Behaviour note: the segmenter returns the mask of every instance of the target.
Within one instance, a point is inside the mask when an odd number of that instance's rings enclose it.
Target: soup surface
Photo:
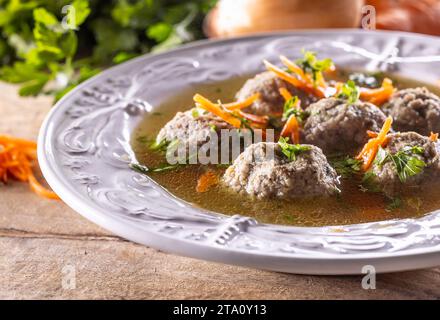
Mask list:
[[[360,188],[360,179],[343,179],[341,188],[342,192],[338,196],[326,198],[310,198],[285,200],[277,199],[257,199],[253,197],[231,191],[221,183],[202,193],[196,192],[198,178],[208,170],[214,171],[220,176],[226,171],[224,167],[213,165],[186,165],[170,170],[148,173],[148,175],[174,195],[195,206],[228,215],[239,214],[254,217],[260,222],[289,225],[304,226],[318,226],[351,224],[400,218],[408,218],[419,217],[440,207],[440,184],[435,181],[424,187],[411,188],[397,198],[390,199],[379,193],[366,192]],[[235,94],[249,77],[244,77],[210,85],[201,85],[180,93],[156,108],[156,112],[149,113],[133,133],[132,144],[139,162],[147,167],[157,167],[164,164],[166,160],[163,154],[151,150],[148,146],[158,133],[161,128],[179,111],[189,110],[193,105],[192,96],[197,92],[213,100],[233,101]],[[408,87],[425,86],[437,94],[439,90],[432,86],[406,79],[391,77],[399,89]],[[335,78],[345,80],[347,72],[341,71]]]

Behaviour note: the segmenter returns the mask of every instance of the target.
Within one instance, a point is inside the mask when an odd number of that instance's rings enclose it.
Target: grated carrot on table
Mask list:
[[[36,164],[37,158],[36,152],[37,146],[35,142],[25,140],[4,135],[0,135],[0,182],[7,183],[10,177],[23,182],[28,182],[32,190],[40,196],[52,199],[60,199],[54,192],[43,187],[36,179],[33,172],[33,166]]]

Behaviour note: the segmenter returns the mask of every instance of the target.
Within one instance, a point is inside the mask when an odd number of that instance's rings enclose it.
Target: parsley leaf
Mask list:
[[[346,99],[348,104],[352,104],[358,101],[360,96],[360,92],[359,89],[354,82],[355,81],[350,80],[342,86],[342,91],[338,94],[338,98]]]
[[[377,160],[378,165],[382,165],[388,161],[392,161],[396,170],[397,174],[399,178],[402,183],[406,182],[407,179],[421,173],[426,166],[426,162],[421,159],[415,156],[418,155],[423,154],[424,150],[423,147],[417,146],[406,146],[394,154],[387,152],[385,154],[381,151],[382,153],[381,158]],[[381,147],[379,150],[384,150]]]
[[[301,110],[295,107],[299,100],[300,99],[296,96],[293,97],[285,102],[283,111],[282,120],[283,121],[287,121],[290,116],[293,115],[300,121],[304,121],[306,119],[309,114],[308,112]]]
[[[281,148],[282,153],[291,161],[295,161],[297,156],[298,155],[303,152],[311,149],[311,147],[309,146],[297,144],[289,144],[288,142],[289,138],[280,137],[278,144]]]
[[[334,67],[333,61],[328,58],[322,60],[318,60],[316,56],[316,52],[310,51],[305,51],[303,48],[302,52],[303,54],[303,58],[297,59],[296,64],[300,66],[305,72],[311,74],[315,85],[318,80],[322,79],[322,72],[330,69]]]
[[[348,178],[360,172],[361,171],[362,161],[346,156],[345,158],[332,161],[331,162],[332,166],[336,171],[339,175],[345,178]]]
[[[207,10],[215,5],[216,0],[169,0],[165,1],[143,0],[120,0],[116,1],[90,0],[0,0],[0,79],[7,81],[22,84],[21,95],[49,94],[58,99],[93,74],[89,72],[84,73],[83,69],[92,70],[94,74],[102,68],[125,61],[146,52],[165,50],[188,41],[202,38],[203,17]]]
[[[412,176],[422,173],[424,168],[426,167],[426,162],[415,156],[418,155],[423,154],[425,148],[418,146],[406,146],[394,154],[392,154],[381,147],[379,147],[378,152],[374,161],[374,165],[381,166],[388,162],[392,162],[400,181],[404,183]],[[376,175],[371,169],[364,174],[362,181],[361,188],[363,191],[378,192],[382,191],[375,181]]]
[[[198,118],[200,116],[200,112],[199,108],[195,107],[191,109],[191,114],[193,118]]]
[[[391,198],[389,203],[388,203],[386,207],[386,211],[390,212],[391,211],[395,211],[393,210],[399,209],[403,206],[403,202],[401,198],[397,197],[393,198]]]
[[[141,174],[147,175],[149,173],[156,173],[168,171],[176,169],[182,165],[179,164],[170,165],[168,164],[163,164],[156,167],[150,168],[147,167],[143,165],[134,163],[128,164],[131,169]]]
[[[360,187],[361,191],[366,192],[381,192],[382,190],[376,181],[376,175],[371,169],[364,174]]]
[[[160,141],[154,141],[154,142],[150,144],[150,149],[153,151],[158,151],[162,152],[166,151],[170,144],[170,142],[164,139]]]

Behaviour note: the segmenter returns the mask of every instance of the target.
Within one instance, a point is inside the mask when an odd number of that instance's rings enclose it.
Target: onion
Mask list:
[[[361,15],[361,10],[364,0],[251,0],[220,0],[216,6],[207,16],[205,22],[205,33],[210,37],[229,37],[261,32],[278,30],[301,29],[326,28],[350,28],[359,26]]]

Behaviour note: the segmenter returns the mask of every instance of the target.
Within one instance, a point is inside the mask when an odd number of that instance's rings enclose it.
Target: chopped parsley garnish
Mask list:
[[[349,104],[351,104],[357,102],[360,96],[360,92],[354,81],[350,80],[348,82],[343,85],[341,91],[338,95],[337,97],[339,98],[346,99]]]
[[[170,142],[164,139],[165,140],[158,141],[154,141],[154,142],[150,144],[150,149],[153,151],[166,151],[167,148]]]
[[[283,111],[282,120],[283,121],[287,121],[290,116],[293,115],[300,121],[304,121],[310,113],[304,111],[297,108],[296,109],[296,105],[300,99],[296,96],[292,97],[292,98],[285,102]]]
[[[143,165],[133,163],[129,165],[131,169],[141,174],[155,173],[173,170],[182,165],[180,164],[173,164],[175,165],[164,164],[153,168],[149,168]]]
[[[376,181],[376,175],[373,171],[369,170],[364,175],[362,179],[361,185],[359,186],[361,191],[366,192],[382,192],[382,190]]]
[[[381,166],[388,162],[392,162],[398,176],[401,182],[404,183],[411,177],[421,173],[426,166],[426,162],[415,156],[418,155],[423,154],[424,150],[423,147],[417,146],[406,146],[394,154],[392,154],[379,146],[379,148],[374,163],[376,165]],[[371,169],[364,174],[362,181],[361,189],[362,191],[381,192],[380,186],[376,183],[376,175]]]
[[[295,61],[297,65],[301,67],[304,71],[312,76],[313,81],[315,84],[323,77],[322,72],[330,69],[334,67],[333,61],[328,58],[322,60],[318,60],[316,56],[316,52],[302,50],[303,58],[298,59]]]
[[[181,166],[181,164],[176,164],[172,165],[166,164],[164,164],[157,167],[155,167],[149,170],[152,172],[156,172],[154,173],[162,172],[166,171],[173,170]]]
[[[174,152],[177,148],[180,142],[179,139],[175,139],[171,141],[165,140],[157,141],[152,142],[149,147],[151,151],[160,152]]]
[[[346,156],[345,158],[332,161],[331,162],[332,165],[338,174],[344,178],[348,178],[361,171],[362,161]]]
[[[138,143],[145,144],[149,142],[150,142],[150,141],[147,136],[140,136],[136,138],[136,140]]]
[[[217,130],[217,126],[213,124],[209,124],[210,128],[210,129],[212,132],[216,132]]]
[[[200,112],[199,112],[198,108],[194,108],[192,109],[191,110],[191,114],[193,118],[198,118],[200,116]]]
[[[393,198],[391,198],[390,201],[386,207],[385,211],[391,211],[402,208],[403,204],[403,202],[401,198],[397,197]]]
[[[129,164],[129,166],[132,170],[133,170],[137,172],[142,174],[146,174],[150,171],[148,167],[139,164],[133,163]]]
[[[291,161],[295,161],[297,156],[298,155],[303,152],[311,149],[311,147],[309,146],[297,144],[289,144],[288,142],[289,138],[280,137],[278,144],[281,148],[282,153]]]
[[[378,154],[375,160],[378,165],[382,165],[390,160],[393,163],[399,178],[402,183],[406,182],[407,179],[411,177],[421,173],[426,166],[426,162],[415,155],[423,154],[425,148],[418,146],[406,146],[394,154],[387,152],[383,149],[379,148]]]

